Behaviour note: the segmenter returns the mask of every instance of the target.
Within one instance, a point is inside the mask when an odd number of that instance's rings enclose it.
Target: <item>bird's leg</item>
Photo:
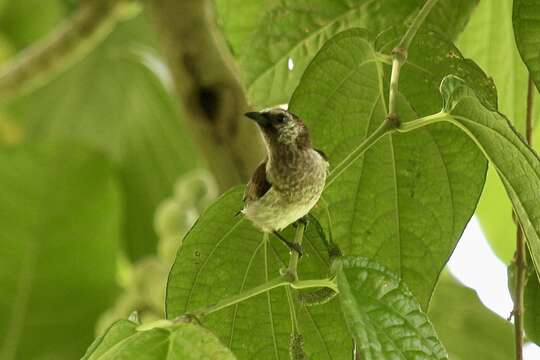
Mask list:
[[[298,227],[299,224],[303,224],[306,229],[308,225],[310,220],[309,220],[312,215],[308,213],[308,214],[302,217],[295,221],[293,225],[296,227]]]
[[[298,244],[292,242],[283,237],[279,232],[274,230],[272,233],[279,239],[292,251],[293,251],[297,252],[299,256],[302,256],[303,252],[303,251],[302,247]]]

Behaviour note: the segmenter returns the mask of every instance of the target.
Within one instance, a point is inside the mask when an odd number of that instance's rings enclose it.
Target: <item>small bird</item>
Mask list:
[[[267,152],[267,156],[254,172],[251,179],[247,185],[244,197],[244,207],[241,212],[257,227],[265,232],[274,234],[291,248],[301,254],[301,249],[285,239],[277,232],[307,215],[319,199],[324,188],[328,166],[327,158],[323,152],[313,148],[307,127],[299,117],[285,110],[278,108],[256,112],[249,112],[244,115],[256,122],[262,133]]]

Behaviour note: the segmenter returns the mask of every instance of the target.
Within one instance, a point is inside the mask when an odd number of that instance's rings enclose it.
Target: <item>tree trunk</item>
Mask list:
[[[222,191],[235,185],[245,182],[264,156],[264,148],[258,131],[253,124],[242,115],[249,109],[245,95],[237,75],[234,62],[220,31],[217,26],[212,0],[152,0],[149,5],[160,35],[164,51],[184,113],[187,127],[191,132],[195,143],[201,151],[210,169],[215,176]]]

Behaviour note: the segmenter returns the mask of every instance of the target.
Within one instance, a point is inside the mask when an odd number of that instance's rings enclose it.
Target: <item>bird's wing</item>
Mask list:
[[[322,150],[318,149],[313,149],[318,153],[319,153],[324,160],[328,161],[328,157]]]
[[[267,193],[270,188],[271,188],[271,184],[268,180],[266,176],[266,160],[257,167],[257,168],[253,174],[251,179],[247,185],[244,196],[244,202],[248,201],[252,201],[260,198]]]

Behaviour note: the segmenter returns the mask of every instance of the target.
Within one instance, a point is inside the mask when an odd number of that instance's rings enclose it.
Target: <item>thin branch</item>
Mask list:
[[[524,292],[526,273],[526,254],[525,243],[523,233],[518,222],[516,234],[516,252],[515,256],[516,272],[515,297],[514,306],[512,313],[514,318],[515,352],[515,356],[516,360],[523,360],[524,329],[523,321],[524,309]]]
[[[413,129],[402,129],[397,112],[397,106],[398,88],[401,67],[405,64],[407,57],[407,50],[414,37],[429,13],[438,0],[427,0],[423,7],[419,11],[413,22],[404,35],[397,46],[392,52],[393,57],[390,83],[389,100],[389,112],[386,119],[380,126],[343,160],[333,170],[329,175],[325,185],[325,189],[332,185],[334,181],[358,159],[362,156],[364,152],[372,146],[385,135],[396,130],[405,131],[409,131]],[[418,128],[427,124],[421,123],[414,123]],[[431,123],[432,119],[426,119],[427,123]],[[436,114],[432,116],[440,116]]]
[[[46,37],[20,53],[0,69],[0,97],[1,101],[23,94],[43,85],[83,57],[98,45],[114,28],[119,21],[131,16],[135,13],[134,9],[138,6],[127,0],[88,0],[82,2],[72,16]]]
[[[514,261],[516,266],[516,273],[515,296],[514,307],[513,311],[514,321],[515,347],[515,356],[516,360],[523,360],[524,324],[523,319],[525,310],[524,305],[524,291],[527,273],[526,246],[525,238],[519,222],[517,222],[516,241],[516,252]],[[526,117],[526,139],[529,145],[532,146],[533,114],[534,96],[534,86],[532,77],[529,73],[527,100]]]
[[[398,119],[397,102],[400,72],[401,68],[405,63],[407,59],[407,52],[411,43],[419,29],[425,20],[427,16],[438,0],[427,0],[424,5],[419,11],[410,27],[409,27],[397,46],[393,49],[392,53],[393,57],[389,96],[389,110],[388,117],[396,122]]]

